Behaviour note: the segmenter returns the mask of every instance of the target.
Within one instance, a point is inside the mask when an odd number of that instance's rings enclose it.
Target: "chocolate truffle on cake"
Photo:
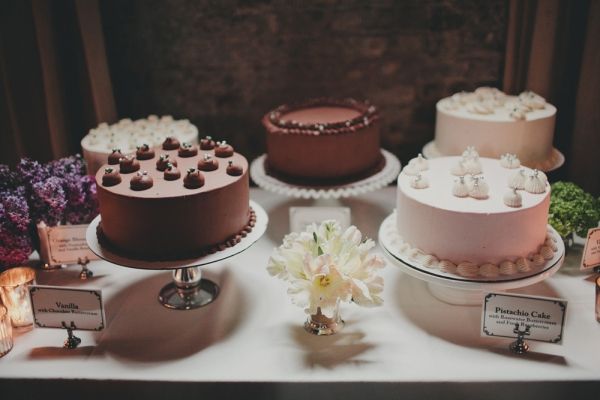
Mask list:
[[[204,185],[205,181],[204,175],[198,170],[194,168],[189,168],[186,175],[184,179],[184,187],[191,189],[196,189],[201,187]]]
[[[126,174],[128,173],[132,173],[138,171],[140,168],[140,164],[138,160],[133,156],[126,156],[121,158],[119,162],[120,168],[120,173]]]
[[[153,181],[152,177],[148,175],[147,171],[142,171],[144,172],[139,172],[131,178],[130,183],[130,189],[137,191],[147,190],[153,186]]]
[[[208,153],[204,153],[203,158],[199,160],[197,166],[199,170],[204,171],[213,171],[219,168],[219,163],[217,159],[209,154]]]
[[[168,163],[163,175],[165,180],[168,181],[178,180],[181,176],[181,174],[179,170],[174,166],[170,163]]]
[[[214,149],[215,145],[215,143],[211,136],[207,136],[203,139],[201,139],[200,144],[200,148],[203,150],[210,150]]]
[[[102,176],[102,185],[105,186],[112,186],[116,185],[120,183],[122,179],[119,173],[115,168],[108,167],[104,169],[104,173]]]
[[[184,142],[179,149],[178,152],[179,157],[185,157],[183,158],[193,157],[197,155],[198,153],[198,148],[194,145],[187,143]]]
[[[154,158],[155,154],[155,153],[154,149],[150,148],[147,144],[143,144],[143,145],[137,147],[136,156],[137,160],[146,160]]]
[[[156,166],[157,170],[162,171],[164,171],[168,166],[169,163],[173,166],[177,166],[177,162],[176,158],[171,158],[168,153],[167,155],[166,153],[160,155],[158,161],[157,159]]]
[[[162,149],[165,150],[175,150],[179,148],[180,147],[180,143],[178,139],[172,136],[168,136],[165,140],[162,145]]]
[[[232,146],[226,143],[226,141],[221,141],[223,142],[217,142],[217,144],[214,150],[215,151],[215,155],[216,157],[225,158],[230,157],[234,154],[234,150]]]
[[[238,176],[242,175],[243,171],[242,167],[238,166],[240,165],[233,164],[233,161],[228,161],[228,165],[226,171],[228,175],[234,176]]]
[[[115,165],[119,164],[120,159],[124,157],[124,155],[122,154],[120,149],[115,149],[117,148],[113,149],[111,153],[108,157],[108,164],[111,165]]]
[[[286,181],[311,184],[332,184],[359,179],[371,175],[384,167],[384,161],[380,148],[379,125],[379,116],[375,107],[366,102],[362,102],[351,99],[338,100],[320,98],[293,105],[283,105],[267,113],[262,120],[266,133],[267,156],[266,165],[268,173]]]

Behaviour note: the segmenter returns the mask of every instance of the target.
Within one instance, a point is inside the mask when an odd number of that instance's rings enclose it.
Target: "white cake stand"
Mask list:
[[[553,275],[561,266],[564,260],[564,244],[562,240],[557,240],[556,244],[558,248],[553,258],[546,263],[544,267],[531,273],[522,273],[509,276],[500,276],[494,279],[482,280],[477,280],[443,272],[439,270],[426,267],[405,257],[398,248],[396,240],[398,236],[396,228],[396,213],[392,212],[382,223],[379,230],[379,242],[388,258],[404,272],[413,277],[427,282],[429,290],[438,299],[450,304],[467,305],[481,305],[485,294],[528,286],[542,281]],[[559,238],[557,232],[549,226],[554,237]]]
[[[383,169],[368,177],[352,182],[339,185],[323,186],[298,185],[285,182],[267,174],[265,167],[266,154],[261,155],[251,163],[250,171],[250,175],[256,184],[265,190],[290,197],[309,199],[337,199],[355,196],[380,189],[396,179],[400,171],[400,163],[396,156],[386,150],[380,149],[385,160],[385,165]]]
[[[86,232],[86,238],[88,245],[92,251],[101,258],[112,263],[130,268],[154,270],[173,270],[173,281],[161,289],[158,298],[160,303],[168,308],[182,310],[193,309],[207,305],[217,298],[219,291],[218,285],[210,280],[202,279],[200,267],[226,259],[246,250],[262,236],[266,230],[268,222],[268,216],[264,209],[254,201],[250,201],[250,206],[256,214],[256,222],[251,232],[238,243],[233,246],[202,257],[173,261],[148,261],[132,259],[116,254],[100,244],[98,240],[96,231],[100,220],[100,216],[96,217],[90,224]]]
[[[565,158],[563,154],[557,149],[553,147],[551,156],[548,158],[551,160],[552,164],[547,167],[539,168],[541,170],[545,172],[550,172],[555,170],[562,166],[565,162]],[[441,157],[446,155],[441,153],[437,148],[434,141],[430,141],[422,148],[422,153],[425,157],[429,159]]]

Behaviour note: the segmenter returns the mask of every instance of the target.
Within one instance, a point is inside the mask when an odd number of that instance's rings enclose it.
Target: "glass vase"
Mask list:
[[[315,335],[331,335],[340,331],[344,325],[344,321],[341,319],[339,307],[340,303],[339,298],[331,310],[323,312],[320,306],[317,309],[317,313],[309,316],[304,324],[305,331]]]

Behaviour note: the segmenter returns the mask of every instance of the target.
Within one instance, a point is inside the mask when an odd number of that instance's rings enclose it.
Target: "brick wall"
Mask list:
[[[259,118],[269,109],[281,103],[317,96],[349,96],[369,99],[381,109],[383,116],[383,144],[406,161],[434,136],[435,101],[458,90],[471,89],[484,84],[498,86],[501,82],[507,20],[507,2],[503,0],[471,1],[450,0],[372,1],[354,0],[350,1],[204,1],[182,1],[102,0],[101,7],[109,59],[119,116],[137,118],[151,113],[166,114],[188,118],[199,127],[201,133],[227,139],[250,159],[264,152],[264,140]]]

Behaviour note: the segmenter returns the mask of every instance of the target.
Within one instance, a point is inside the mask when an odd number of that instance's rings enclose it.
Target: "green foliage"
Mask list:
[[[574,232],[578,235],[584,237],[587,235],[588,229],[598,226],[600,219],[600,200],[595,198],[577,185],[571,182],[556,182],[551,185],[551,199],[549,215],[549,222],[557,231],[562,237],[566,238]]]

